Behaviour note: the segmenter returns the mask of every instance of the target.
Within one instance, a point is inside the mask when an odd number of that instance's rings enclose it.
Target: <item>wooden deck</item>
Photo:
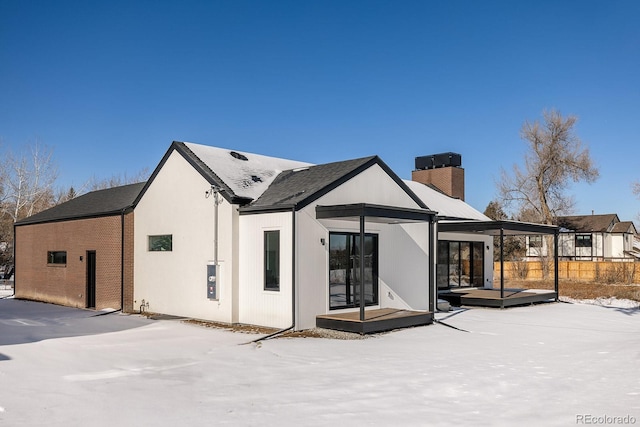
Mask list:
[[[447,300],[453,305],[458,306],[465,305],[470,306],[493,307],[502,308],[521,305],[527,305],[536,303],[549,302],[557,300],[557,293],[551,290],[521,289],[505,289],[502,298],[500,294],[500,289],[459,289],[439,292],[439,298]]]
[[[342,313],[335,313],[316,316],[316,326],[322,328],[363,334],[367,334],[387,331],[395,329],[426,325],[433,323],[433,312],[426,312],[387,308],[383,309],[373,309],[365,311],[365,320],[361,322],[359,311]]]

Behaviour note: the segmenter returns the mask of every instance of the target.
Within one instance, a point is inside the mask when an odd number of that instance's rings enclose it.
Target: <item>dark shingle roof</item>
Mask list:
[[[620,222],[616,214],[604,214],[602,215],[587,215],[569,216],[557,217],[557,224],[559,227],[578,232],[609,232],[615,223]]]
[[[71,200],[16,222],[16,226],[31,224],[104,216],[119,214],[125,209],[132,207],[135,200],[145,184],[144,182],[94,191],[77,197]]]
[[[256,200],[240,210],[244,212],[289,209],[294,207],[300,209],[375,164],[380,166],[421,206],[426,208],[420,200],[382,161],[378,156],[371,156],[362,158],[311,166],[285,171],[279,174],[265,192]]]
[[[620,222],[615,224],[611,231],[613,233],[631,233],[635,234],[635,226],[633,222],[631,221],[622,221]]]

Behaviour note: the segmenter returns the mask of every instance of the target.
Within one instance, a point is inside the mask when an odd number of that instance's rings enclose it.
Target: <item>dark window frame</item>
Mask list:
[[[533,248],[537,249],[543,247],[543,240],[542,236],[535,235],[537,236],[529,236],[529,248]]]
[[[62,266],[66,266],[67,262],[67,251],[48,251],[47,254],[47,264],[49,265]]]
[[[593,239],[591,234],[576,234],[575,237],[575,247],[578,248],[592,248],[593,243]]]
[[[263,272],[263,290],[267,291],[278,292],[280,291],[281,252],[280,237],[280,230],[265,230],[263,233],[263,251],[264,255]]]
[[[457,288],[480,287],[484,286],[485,272],[485,259],[484,242],[480,241],[466,240],[438,240],[437,244],[438,248],[436,269],[436,282],[439,289],[447,289],[453,287]],[[462,256],[464,244],[469,244],[469,259],[467,260]],[[463,278],[469,278],[469,284],[462,284]],[[452,278],[456,278],[455,285],[452,285]],[[480,254],[480,259],[476,260],[476,254]],[[480,273],[476,271],[476,267],[480,268]],[[466,260],[469,263],[463,267]],[[469,274],[462,274],[467,271]],[[454,260],[456,264],[451,264]]]
[[[148,252],[172,252],[172,234],[164,234],[160,235],[148,235]],[[167,237],[168,239],[168,246],[167,243]]]
[[[351,266],[352,256],[360,257],[356,254],[354,246],[359,245],[360,234],[357,232],[349,232],[339,231],[339,232],[329,232],[329,245],[330,249],[329,260],[329,310],[336,310],[359,307],[359,293],[355,289],[359,289],[357,283],[351,284],[351,270],[356,270],[355,275],[359,275],[359,266]],[[346,301],[345,304],[337,304],[332,301],[331,278],[332,264],[341,261],[332,257],[331,250],[332,236],[342,236],[346,237],[346,245],[345,252],[350,256],[350,261],[345,264],[345,297]],[[374,306],[379,304],[379,235],[374,233],[365,233],[365,247],[367,244],[367,239],[371,239],[370,241],[372,253],[371,258],[371,301],[366,301],[366,294],[365,297],[365,306]],[[367,284],[365,280],[365,292],[367,288]],[[353,292],[350,291],[353,285]]]

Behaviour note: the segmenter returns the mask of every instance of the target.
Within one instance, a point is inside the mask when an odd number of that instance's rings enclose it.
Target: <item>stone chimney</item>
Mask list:
[[[458,198],[464,201],[464,190],[465,186],[464,179],[464,170],[461,166],[461,155],[456,153],[449,152],[439,154],[417,157],[415,159],[415,169],[412,173],[412,180],[420,183],[433,185],[446,194],[452,197]]]

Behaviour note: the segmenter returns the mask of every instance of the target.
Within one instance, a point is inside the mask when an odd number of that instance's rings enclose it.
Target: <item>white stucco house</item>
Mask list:
[[[459,199],[444,194],[431,186],[401,179],[377,156],[317,165],[190,143],[174,142],[169,149],[136,200],[134,222],[134,307],[154,312],[221,322],[259,325],[279,329],[305,329],[357,313],[362,321],[370,310],[379,310],[377,314],[407,312],[382,328],[430,323],[439,288],[461,286],[492,287],[492,236],[482,234],[449,232],[438,235],[438,221],[487,221],[486,217]]]

